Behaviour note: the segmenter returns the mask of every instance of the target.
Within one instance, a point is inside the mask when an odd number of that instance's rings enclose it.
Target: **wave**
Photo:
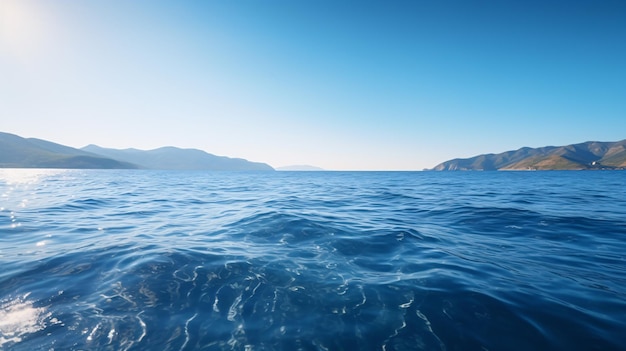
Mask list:
[[[14,190],[0,209],[0,262],[4,266],[0,276],[0,348],[11,350],[145,350],[342,350],[621,349],[626,310],[623,269],[626,231],[623,208],[609,205],[586,212],[587,196],[570,203],[573,197],[553,187],[542,193],[523,188],[513,190],[490,184],[502,174],[482,179],[475,175],[466,183],[457,174],[446,180],[408,174],[340,174],[326,181],[318,175],[278,174],[273,181],[242,175],[202,177],[196,172],[187,180],[182,172],[163,189],[164,173],[153,179],[148,172],[126,178],[119,173],[94,172],[87,185],[75,185],[78,190],[91,189],[73,197],[66,192],[79,177],[57,181],[58,193],[50,188]],[[615,181],[593,201],[615,201],[614,189],[624,182]]]

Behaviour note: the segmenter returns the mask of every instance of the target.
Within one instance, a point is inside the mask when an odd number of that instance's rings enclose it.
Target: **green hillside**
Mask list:
[[[626,140],[615,142],[588,142],[557,147],[551,146],[536,148],[525,147],[517,150],[494,154],[485,154],[463,159],[455,159],[444,162],[436,166],[433,170],[445,171],[468,170],[583,170],[610,169],[626,169]]]

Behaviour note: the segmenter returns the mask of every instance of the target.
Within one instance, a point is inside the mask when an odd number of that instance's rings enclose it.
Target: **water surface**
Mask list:
[[[626,323],[626,172],[268,172],[216,173],[164,171],[0,170],[0,350],[499,350],[624,350]]]

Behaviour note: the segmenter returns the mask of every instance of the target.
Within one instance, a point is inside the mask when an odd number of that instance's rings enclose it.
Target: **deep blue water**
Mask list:
[[[152,171],[0,170],[0,349],[5,350],[561,350],[601,350],[626,349],[626,173],[618,171],[572,172],[319,172],[227,173]]]

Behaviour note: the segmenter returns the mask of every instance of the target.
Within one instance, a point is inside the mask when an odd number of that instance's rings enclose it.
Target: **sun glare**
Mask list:
[[[29,1],[9,0],[0,0],[0,52],[4,50],[4,53],[16,58],[21,59],[32,57],[37,54],[38,49],[42,44],[45,31],[43,17],[40,9],[36,8],[35,4]]]

